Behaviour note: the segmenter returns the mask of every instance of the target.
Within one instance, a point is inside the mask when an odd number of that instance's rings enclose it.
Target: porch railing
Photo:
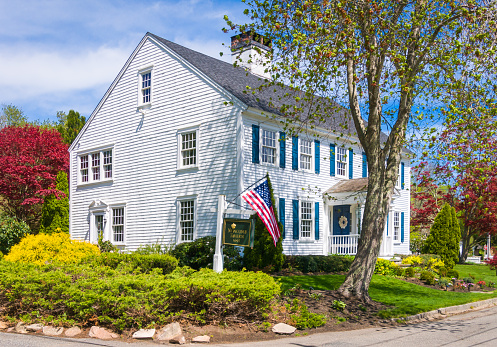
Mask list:
[[[358,243],[359,235],[331,235],[329,238],[329,246],[330,254],[353,255],[357,254],[357,247]]]

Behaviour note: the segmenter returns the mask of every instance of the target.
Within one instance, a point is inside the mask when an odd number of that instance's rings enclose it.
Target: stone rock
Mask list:
[[[57,336],[62,334],[64,330],[64,328],[62,327],[56,327],[48,326],[44,326],[43,329],[43,333],[44,335],[53,336]]]
[[[27,333],[26,328],[24,324],[24,322],[18,322],[15,327],[15,331],[18,333],[26,334]]]
[[[162,341],[168,341],[173,338],[177,336],[182,335],[182,330],[180,324],[176,322],[169,324],[162,328],[160,332],[158,333],[157,340]]]
[[[210,343],[210,336],[206,335],[201,335],[203,336],[197,336],[192,339],[192,342],[195,343]]]
[[[90,337],[106,340],[117,338],[119,335],[110,332],[104,328],[96,326],[92,326],[90,329],[89,336]]]
[[[155,334],[155,329],[141,329],[132,334],[132,338],[137,339],[153,339],[153,338]]]
[[[6,329],[8,328],[8,324],[6,322],[0,321],[0,330]]]
[[[73,337],[80,334],[82,331],[79,327],[75,326],[66,330],[64,334],[68,337]]]
[[[25,327],[25,329],[29,332],[35,332],[39,331],[43,329],[43,325],[41,324],[31,324]]]
[[[169,343],[174,344],[179,344],[181,345],[186,344],[186,340],[184,336],[183,335],[179,335],[169,340]]]
[[[15,329],[15,327],[11,327],[7,329],[7,332],[13,332]]]
[[[272,327],[272,331],[277,334],[281,334],[288,335],[292,334],[295,332],[296,328],[287,324],[283,323],[279,323]]]

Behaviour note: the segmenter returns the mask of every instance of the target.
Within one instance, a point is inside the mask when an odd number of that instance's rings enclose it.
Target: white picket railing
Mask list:
[[[358,233],[354,235],[331,235],[329,238],[329,246],[330,254],[353,255],[357,254],[357,248],[359,236]]]

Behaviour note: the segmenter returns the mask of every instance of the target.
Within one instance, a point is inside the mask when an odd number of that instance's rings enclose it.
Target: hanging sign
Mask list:
[[[253,219],[239,219],[225,218],[223,222],[223,244],[227,245],[231,245],[245,247],[253,247],[254,237],[254,226]]]

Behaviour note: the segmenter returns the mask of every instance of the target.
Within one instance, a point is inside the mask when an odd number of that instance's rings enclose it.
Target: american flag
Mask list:
[[[272,237],[275,246],[280,236],[280,232],[277,224],[272,202],[271,200],[268,182],[266,178],[260,185],[259,185],[252,189],[247,191],[242,194],[242,198],[255,210],[262,221],[266,227]]]

